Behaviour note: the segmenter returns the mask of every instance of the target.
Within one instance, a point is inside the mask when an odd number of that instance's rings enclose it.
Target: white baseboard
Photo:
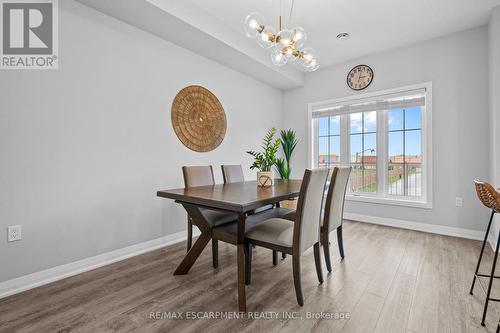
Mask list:
[[[5,297],[31,289],[59,280],[72,276],[138,255],[158,249],[162,247],[183,241],[187,238],[187,231],[182,231],[176,233],[126,247],[73,262],[23,276],[2,282],[0,282],[0,299]],[[197,236],[201,233],[195,227],[193,233],[193,237]]]
[[[388,226],[419,231],[450,236],[458,237],[476,240],[484,240],[484,231],[480,231],[468,229],[444,226],[440,225],[431,224],[408,221],[396,219],[371,216],[349,213],[344,213],[344,217],[345,219]]]
[[[491,231],[488,236],[488,239],[487,240],[492,250],[495,251],[496,247],[496,237],[492,235]]]
[[[500,232],[500,221],[499,214],[495,214],[495,218],[492,223],[488,237],[488,241],[493,251],[497,250],[496,249],[496,244],[499,232]]]

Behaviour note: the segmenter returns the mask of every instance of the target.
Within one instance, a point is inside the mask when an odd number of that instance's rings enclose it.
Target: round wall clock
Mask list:
[[[365,65],[357,65],[348,73],[347,78],[347,85],[352,89],[357,91],[362,90],[366,88],[370,85],[373,80],[374,76],[374,72],[369,66]]]
[[[201,152],[207,152],[213,150],[220,145],[224,138],[227,126],[225,113],[223,108],[217,97],[204,87],[198,86],[189,86],[182,89],[175,97],[172,105],[171,114],[172,125],[177,136],[182,143],[188,148],[194,151]]]

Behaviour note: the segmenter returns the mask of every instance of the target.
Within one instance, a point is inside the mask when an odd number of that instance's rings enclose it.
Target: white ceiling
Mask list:
[[[301,26],[305,28],[309,38],[307,44],[317,50],[323,67],[329,65],[342,62],[365,55],[406,45],[482,25],[488,22],[491,9],[500,4],[500,0],[295,0],[295,9],[291,24],[289,24],[289,11],[291,0],[184,0],[205,11],[211,16],[222,22],[245,38],[243,30],[243,22],[246,15],[252,12],[261,12],[273,26],[277,27],[277,17],[280,12],[280,1],[282,5],[282,14],[286,25]],[[344,41],[339,41],[334,37],[339,33],[345,31],[351,33],[351,39]],[[255,48],[259,47],[255,42]]]
[[[277,17],[280,12],[280,1],[285,26],[303,26],[310,37],[306,44],[316,49],[323,67],[357,58],[369,54],[395,48],[489,23],[491,9],[500,4],[500,0],[295,0],[295,10],[290,24],[289,16],[290,0],[76,0],[86,5],[203,56],[279,89],[285,90],[303,86],[304,74],[292,66],[276,67],[271,63],[269,51],[259,47],[255,40],[246,38],[243,29],[243,22],[247,14],[257,11],[265,15],[272,25],[277,26]],[[341,41],[335,38],[338,33],[348,31],[352,36],[349,40]]]

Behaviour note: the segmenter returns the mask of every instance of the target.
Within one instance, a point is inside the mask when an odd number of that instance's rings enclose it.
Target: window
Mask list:
[[[310,163],[312,168],[331,168],[338,166],[350,165],[352,169],[348,189],[348,200],[365,201],[431,208],[431,138],[430,134],[431,92],[431,83],[420,85],[340,99],[310,104]]]
[[[349,115],[349,137],[350,159],[350,164],[352,168],[350,182],[350,188],[351,192],[377,192],[377,176],[376,171],[377,167],[376,162],[376,133],[377,129],[376,122],[376,112],[367,112],[353,113]]]
[[[422,111],[420,106],[398,109],[392,109],[388,110],[388,194],[399,196],[420,197],[422,194],[422,184],[421,180],[422,172],[422,160],[421,149],[422,143],[421,134],[422,130],[421,125],[421,119]]]
[[[318,120],[318,146],[319,151],[317,165],[320,168],[331,168],[340,165],[340,116],[332,116],[330,117],[323,117]]]

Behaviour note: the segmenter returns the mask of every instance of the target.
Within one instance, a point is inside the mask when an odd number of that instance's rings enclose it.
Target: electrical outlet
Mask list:
[[[21,225],[15,225],[13,226],[8,226],[8,242],[18,241],[22,239],[22,229]]]
[[[458,207],[462,207],[463,205],[463,198],[459,197],[456,197],[456,206]]]

